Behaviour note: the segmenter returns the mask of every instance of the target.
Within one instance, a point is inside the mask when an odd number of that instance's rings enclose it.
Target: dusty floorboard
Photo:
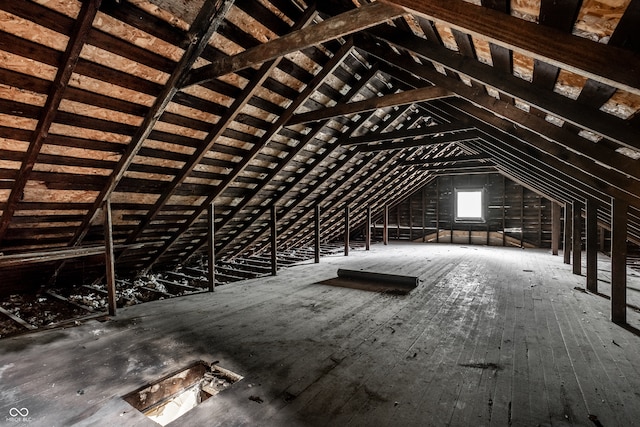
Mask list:
[[[640,425],[640,339],[636,331],[624,329],[609,322],[609,300],[573,288],[584,287],[585,277],[572,275],[570,267],[546,251],[439,244],[394,244],[374,246],[371,252],[355,251],[348,257],[324,257],[319,265],[307,264],[288,268],[275,277],[262,278],[220,287],[216,292],[160,301],[120,310],[117,317],[104,323],[94,321],[70,329],[45,331],[0,341],[0,424],[39,426],[100,425],[157,425],[121,400],[122,395],[198,359],[216,361],[246,378],[182,416],[174,425],[228,425],[319,426],[325,425],[530,426],[627,426]],[[335,276],[337,268],[367,269],[388,273],[420,276],[421,286],[404,296],[314,284]],[[629,302],[640,307],[640,274],[629,274]],[[600,257],[600,292],[609,294],[608,259]],[[25,420],[10,417],[11,407],[30,411]],[[629,324],[640,327],[640,314],[629,308]]]

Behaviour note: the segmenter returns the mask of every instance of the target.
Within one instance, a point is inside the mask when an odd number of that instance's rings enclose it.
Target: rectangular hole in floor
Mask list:
[[[228,388],[243,377],[233,372],[213,364],[209,364],[203,361],[198,361],[179,371],[168,375],[155,382],[123,396],[124,400],[155,422],[163,426],[173,421],[207,399]]]

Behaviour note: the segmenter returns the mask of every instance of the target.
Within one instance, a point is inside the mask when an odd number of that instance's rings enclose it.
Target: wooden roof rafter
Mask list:
[[[288,153],[262,180],[262,185],[257,186],[242,202],[234,207],[229,214],[227,214],[223,220],[216,224],[218,228],[222,228],[245,207],[259,192],[263,191],[264,187],[274,179],[276,175],[286,167],[301,150],[305,147],[307,143],[314,139],[327,123],[328,119],[315,124],[312,129],[302,140],[298,142],[297,146]],[[343,96],[343,100],[347,101],[360,92],[361,88],[365,86],[377,73],[377,67],[373,66],[362,76],[357,85],[355,85]],[[317,157],[312,165],[305,165],[305,172],[298,174],[298,179],[303,179],[324,159],[332,153],[331,148],[327,148],[323,154]],[[185,258],[188,259],[194,252],[198,250],[206,243],[204,236],[194,247]],[[289,190],[278,191],[270,204],[273,204]],[[270,205],[266,205],[254,216],[259,217],[264,214],[270,209]],[[233,240],[228,239],[216,249],[221,252]],[[287,184],[287,188],[290,189],[296,182]],[[235,230],[235,235],[239,234],[244,230]],[[246,221],[246,226],[249,227],[250,221]]]
[[[428,19],[442,22],[450,26],[511,50],[516,51],[548,63],[588,77],[617,88],[640,95],[640,58],[623,49],[604,45],[557,30],[513,17],[489,8],[479,10],[479,6],[460,0],[394,0],[394,4],[405,7],[406,11]]]
[[[343,58],[348,55],[353,46],[353,40],[349,38],[334,55],[330,61],[332,65],[328,64],[309,82],[299,95],[291,102],[287,108],[276,120],[266,132],[253,146],[244,157],[206,199],[195,211],[185,223],[167,240],[163,249],[159,251],[147,265],[146,269],[150,269],[169,248],[200,216],[215,199],[231,185],[231,184],[247,166],[258,154],[267,142],[283,128],[294,113],[309,97],[332,71],[338,66]]]
[[[544,91],[510,73],[497,70],[493,67],[462,56],[445,48],[425,43],[423,39],[416,36],[404,36],[400,38],[396,32],[392,32],[387,28],[381,27],[371,31],[372,34],[400,48],[407,49],[428,61],[440,64],[449,70],[461,73],[478,82],[496,88],[500,92],[519,99],[536,108],[559,117],[591,132],[613,139],[618,143],[634,148],[640,148],[636,135],[638,131],[630,122],[611,115],[591,106],[580,103],[550,90]]]
[[[73,35],[68,43],[57,70],[55,78],[50,87],[48,95],[32,137],[26,154],[12,188],[4,209],[0,218],[0,244],[3,239],[20,200],[23,196],[23,192],[51,126],[55,118],[62,100],[83,48],[88,38],[94,20],[102,0],[88,0],[83,3],[73,30]]]
[[[210,37],[214,34],[233,4],[233,0],[207,0],[198,14],[189,31],[186,38],[189,43],[180,60],[146,115],[142,124],[138,127],[119,162],[109,177],[107,184],[100,193],[71,242],[69,246],[74,246],[80,243],[88,231],[91,223],[104,201],[109,198],[132,163],[135,156],[151,133],[155,125],[171,100],[180,88],[179,84],[208,45]]]
[[[279,64],[283,57],[265,62],[259,69],[256,78],[249,82],[225,113],[211,129],[207,136],[192,155],[189,160],[171,182],[168,187],[159,197],[152,208],[134,231],[127,239],[127,243],[132,243],[158,214],[178,188],[193,171],[233,121],[236,120],[242,109],[248,103],[271,73]],[[298,23],[293,28],[293,32],[307,25],[313,20],[316,13],[314,8],[309,8]]]
[[[395,62],[388,52],[374,44],[369,44],[365,47],[370,53],[391,64],[404,69],[450,90],[461,97],[480,105],[484,108],[494,112],[513,121],[512,128],[517,129],[521,126],[525,126],[532,131],[546,138],[554,140],[572,150],[593,155],[592,161],[606,162],[611,168],[633,176],[640,177],[637,168],[632,160],[612,150],[589,143],[586,140],[534,116],[527,113],[512,105],[496,99],[467,85],[462,82],[438,73],[435,69],[404,62],[400,65]],[[450,102],[458,102],[456,98],[452,98]],[[364,48],[363,43],[359,42],[360,46]],[[606,176],[613,172],[605,172]],[[391,68],[388,72],[394,72]]]
[[[319,179],[314,185],[310,186],[304,198],[289,206],[285,211],[285,215],[294,209],[300,204],[305,202],[308,198],[313,197],[313,194],[320,189],[326,189],[326,183],[329,177],[337,174],[342,170],[345,165],[354,159],[357,153],[355,150],[349,150],[341,161],[339,160],[329,174],[325,176],[322,180]],[[346,139],[366,122],[369,118],[373,116],[373,111],[361,116],[355,120],[348,133],[344,134],[341,138]],[[316,204],[322,203],[332,195],[328,190],[324,195],[316,195],[313,204],[310,204],[303,208],[302,215],[308,215]],[[404,109],[398,109],[387,117],[386,123],[390,124],[403,113]],[[257,242],[257,238],[255,243],[248,246],[240,251],[233,252],[232,256],[236,256],[240,253],[251,249]],[[361,165],[353,170],[352,176],[355,176],[365,166],[362,162]],[[334,143],[334,147],[341,147],[340,139]],[[343,179],[341,185],[349,181],[348,179]],[[330,153],[328,149],[325,156],[325,159]],[[267,230],[265,229],[259,234],[264,234]],[[284,230],[289,229],[285,226]]]
[[[320,44],[329,40],[333,40],[367,28],[402,15],[406,13],[403,9],[389,4],[380,2],[368,5],[329,19],[320,23],[291,33],[230,57],[222,58],[214,63],[194,70],[185,80],[183,85],[188,86],[200,83],[268,61],[272,60],[293,52],[299,51],[311,46]]]

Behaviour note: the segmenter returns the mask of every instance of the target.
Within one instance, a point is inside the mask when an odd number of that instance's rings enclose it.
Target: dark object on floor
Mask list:
[[[395,295],[405,295],[418,286],[419,281],[418,277],[410,276],[397,275],[358,270],[338,269],[337,273],[338,277],[333,279],[326,280],[318,283],[327,285],[345,287]]]

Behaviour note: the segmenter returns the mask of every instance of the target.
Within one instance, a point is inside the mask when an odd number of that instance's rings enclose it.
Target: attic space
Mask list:
[[[158,425],[124,399],[135,390],[144,411],[160,412],[188,395],[195,407],[167,425],[606,425],[636,425],[640,412],[640,246],[640,0],[12,0],[0,4],[0,421],[33,425]],[[238,378],[229,388],[213,394],[213,372],[224,368]],[[377,283],[337,287],[339,271],[352,271]],[[417,284],[398,293],[392,278]],[[172,386],[189,377],[187,392]]]

